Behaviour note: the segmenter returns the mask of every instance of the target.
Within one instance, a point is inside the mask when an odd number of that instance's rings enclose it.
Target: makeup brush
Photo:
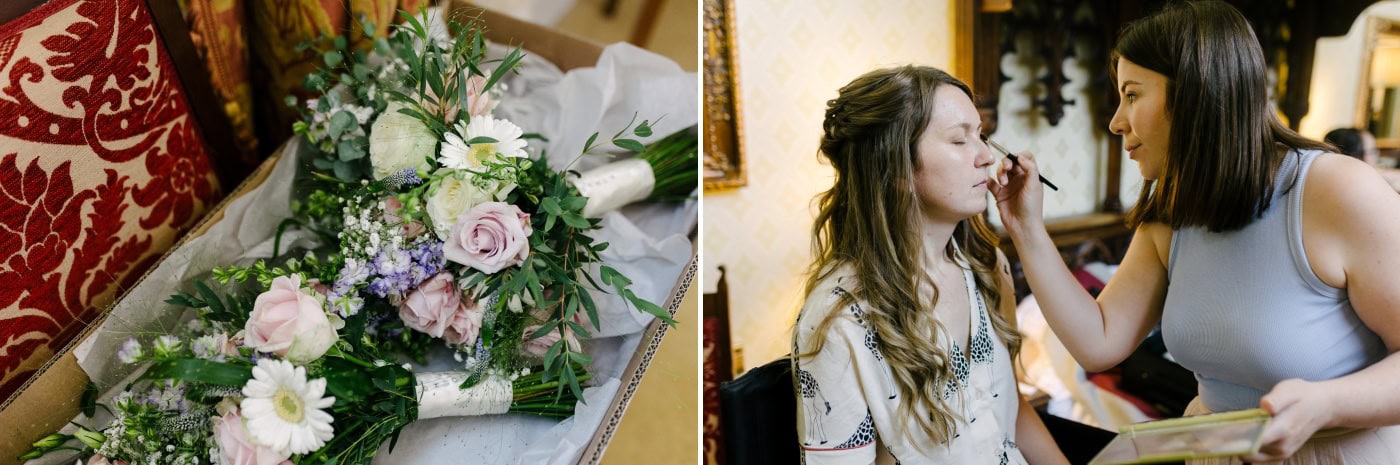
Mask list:
[[[1018,159],[1016,155],[988,137],[983,136],[983,140],[985,141],[992,147],[1003,154],[1004,156],[1012,161],[1014,165],[1018,165]],[[1048,187],[1053,190],[1058,191],[1058,187],[1042,175],[1039,176],[1039,180]]]

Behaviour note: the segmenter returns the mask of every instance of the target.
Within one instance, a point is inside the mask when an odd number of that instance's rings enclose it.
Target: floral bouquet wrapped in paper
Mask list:
[[[100,406],[114,417],[104,425],[84,426],[43,438],[23,460],[68,449],[94,461],[162,464],[369,463],[386,439],[392,449],[403,427],[419,419],[516,413],[556,419],[572,416],[588,382],[591,359],[583,342],[606,326],[592,292],[607,291],[633,310],[675,324],[664,309],[634,293],[631,280],[599,258],[610,244],[594,239],[605,212],[636,200],[686,198],[696,189],[696,135],[687,128],[646,147],[640,141],[652,136],[654,121],[635,119],[601,140],[595,132],[571,161],[609,145],[640,154],[636,158],[605,166],[582,179],[569,162],[556,170],[528,145],[549,135],[531,133],[493,112],[507,96],[502,79],[517,68],[524,54],[518,48],[492,60],[479,28],[452,24],[455,40],[430,34],[429,16],[405,16],[407,22],[369,51],[352,49],[342,37],[324,57],[325,69],[306,79],[319,98],[303,103],[307,115],[295,128],[313,150],[292,190],[291,216],[279,222],[270,254],[248,262],[221,266],[186,284],[166,302],[189,310],[180,325],[127,339],[115,356],[123,363],[141,367],[104,406],[85,398],[88,417]],[[435,351],[447,350],[455,362],[451,371],[414,372]]]

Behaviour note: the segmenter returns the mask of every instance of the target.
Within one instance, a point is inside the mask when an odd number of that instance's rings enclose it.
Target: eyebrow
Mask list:
[[[972,124],[967,122],[963,122],[957,124],[944,127],[944,130],[953,129],[961,129],[966,131],[973,129]]]
[[[1136,85],[1141,85],[1141,83],[1136,81],[1130,80],[1128,80],[1123,83],[1120,87],[1120,93],[1125,92],[1126,87],[1131,84]]]

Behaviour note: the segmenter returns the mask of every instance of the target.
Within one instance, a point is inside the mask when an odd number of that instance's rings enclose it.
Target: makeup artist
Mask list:
[[[992,188],[1004,222],[1025,266],[1026,277],[1052,329],[1082,366],[1091,371],[1109,369],[1125,358],[1160,321],[1169,352],[1198,378],[1199,392],[1186,415],[1262,407],[1272,415],[1258,455],[1191,461],[1195,464],[1285,460],[1291,464],[1400,463],[1400,389],[1400,284],[1400,198],[1370,166],[1298,135],[1279,122],[1269,101],[1267,71],[1259,42],[1243,16],[1227,3],[1211,2],[1177,3],[1122,30],[1112,64],[1121,102],[1109,125],[1138,165],[1146,184],[1126,220],[1136,231],[1121,266],[1096,300],[1075,281],[1046,233],[1042,216],[1042,189],[1033,153],[1019,154],[1019,163],[1002,162]]]

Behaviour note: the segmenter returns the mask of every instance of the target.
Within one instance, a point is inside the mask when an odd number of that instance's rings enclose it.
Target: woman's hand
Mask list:
[[[1332,409],[1330,405],[1329,392],[1319,384],[1298,379],[1289,379],[1279,383],[1266,395],[1260,400],[1260,407],[1274,416],[1267,426],[1263,435],[1259,453],[1246,457],[1241,457],[1243,461],[1251,463],[1283,460],[1291,456],[1317,431],[1330,423]]]
[[[989,184],[989,188],[995,198],[1003,225],[1013,237],[1022,231],[1035,228],[1043,229],[1042,205],[1043,201],[1043,188],[1039,181],[1039,173],[1034,155],[1028,151],[1016,154],[1018,161],[1014,162],[1009,158],[1004,158],[996,168],[996,172]]]

